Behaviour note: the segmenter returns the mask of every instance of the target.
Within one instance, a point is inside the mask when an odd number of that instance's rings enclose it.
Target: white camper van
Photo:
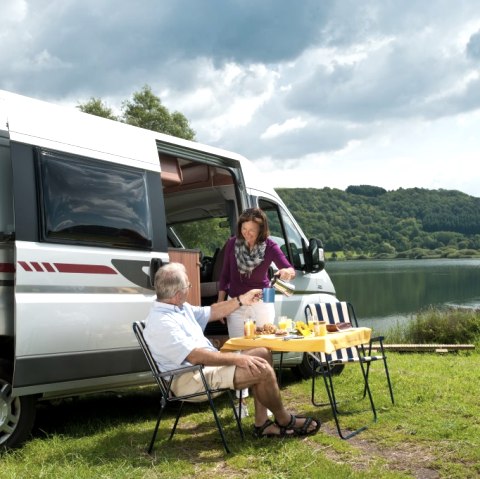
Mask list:
[[[132,322],[145,318],[154,298],[152,282],[157,267],[170,261],[180,261],[186,265],[193,285],[189,299],[192,304],[209,304],[217,298],[216,281],[221,261],[221,249],[226,239],[234,233],[237,217],[247,207],[259,206],[266,211],[273,236],[296,268],[295,296],[276,295],[276,314],[302,319],[305,303],[313,301],[335,301],[335,290],[323,266],[323,254],[318,240],[308,240],[277,194],[245,158],[229,152],[52,105],[0,90],[0,446],[14,446],[27,439],[34,421],[35,402],[151,382],[151,377],[132,330]],[[307,369],[302,354],[290,356],[285,362],[305,375]],[[206,334],[220,344],[226,333],[219,323]]]

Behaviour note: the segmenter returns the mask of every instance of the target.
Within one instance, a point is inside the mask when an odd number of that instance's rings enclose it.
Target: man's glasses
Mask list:
[[[189,282],[187,286],[184,287],[179,289],[178,292],[180,291],[184,291],[185,290],[190,289],[192,288],[192,284]]]

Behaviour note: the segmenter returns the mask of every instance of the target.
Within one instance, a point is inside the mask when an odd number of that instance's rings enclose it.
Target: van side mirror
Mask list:
[[[303,240],[304,251],[305,257],[305,273],[314,272],[318,272],[323,270],[325,266],[325,262],[323,246],[322,242],[318,239],[314,238],[311,238],[307,246]]]

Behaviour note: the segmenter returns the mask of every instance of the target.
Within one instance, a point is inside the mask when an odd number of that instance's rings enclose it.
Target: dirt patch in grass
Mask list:
[[[359,454],[353,455],[346,453],[339,453],[332,448],[323,450],[326,457],[332,461],[342,463],[347,463],[355,469],[362,470],[367,470],[373,462],[380,460],[384,463],[384,468],[391,471],[398,471],[410,474],[417,479],[438,479],[441,477],[438,471],[431,466],[436,458],[428,449],[418,446],[418,444],[403,444],[397,445],[393,448],[389,448],[372,441],[364,439],[359,434],[347,440],[349,445],[359,450]],[[321,431],[332,436],[338,437],[336,429],[328,425],[323,424]]]

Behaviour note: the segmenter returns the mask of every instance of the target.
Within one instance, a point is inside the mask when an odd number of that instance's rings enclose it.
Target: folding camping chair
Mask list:
[[[383,344],[384,336],[378,336],[370,339],[367,349],[364,344],[360,348],[360,356],[355,348],[348,348],[337,351],[330,355],[326,355],[321,361],[325,360],[332,366],[360,361],[366,365],[366,378],[368,379],[371,362],[382,360],[383,361],[386,378],[392,404],[394,404],[394,396],[386,357]],[[312,315],[314,320],[324,321],[329,325],[335,325],[349,323],[354,327],[358,327],[358,321],[352,304],[347,302],[336,302],[334,303],[320,303],[310,304],[306,306],[305,311],[306,316]],[[380,354],[372,355],[373,344],[378,342],[379,346]],[[364,388],[363,397],[366,395],[366,385]]]
[[[377,337],[370,340],[367,353],[364,345],[337,350],[330,354],[318,353],[309,355],[313,358],[312,390],[311,403],[317,406],[324,405],[315,401],[315,390],[316,366],[323,376],[327,392],[334,416],[338,432],[343,439],[347,439],[367,428],[364,426],[345,436],[341,430],[338,417],[339,411],[332,377],[334,369],[347,364],[356,363],[360,365],[364,381],[363,398],[368,395],[375,422],[376,420],[376,412],[368,381],[370,363],[377,360],[383,360],[389,390],[392,403],[394,403],[393,391],[383,346],[383,337]],[[344,302],[334,303],[316,303],[307,305],[305,309],[306,318],[313,317],[313,320],[325,321],[329,325],[337,325],[338,329],[342,330],[341,324],[350,323],[353,327],[358,327],[358,322],[352,304]],[[371,355],[373,341],[379,341],[381,354],[376,356]]]
[[[181,415],[184,403],[195,398],[199,398],[203,397],[203,401],[208,401],[211,409],[226,452],[230,453],[222,426],[221,425],[213,399],[220,394],[227,393],[229,400],[242,440],[244,439],[244,434],[240,418],[236,411],[231,391],[229,388],[211,388],[206,381],[203,371],[203,365],[197,365],[189,366],[167,371],[160,371],[144,338],[143,332],[145,327],[145,322],[137,321],[133,323],[133,329],[138,341],[145,356],[161,393],[160,406],[156,424],[149,447],[148,452],[152,452],[164,410],[169,403],[177,402],[179,405],[178,411],[168,440],[171,440],[174,434]],[[175,396],[171,390],[171,386],[173,379],[181,375],[193,371],[198,371],[204,384],[204,390],[198,393],[181,396]]]

